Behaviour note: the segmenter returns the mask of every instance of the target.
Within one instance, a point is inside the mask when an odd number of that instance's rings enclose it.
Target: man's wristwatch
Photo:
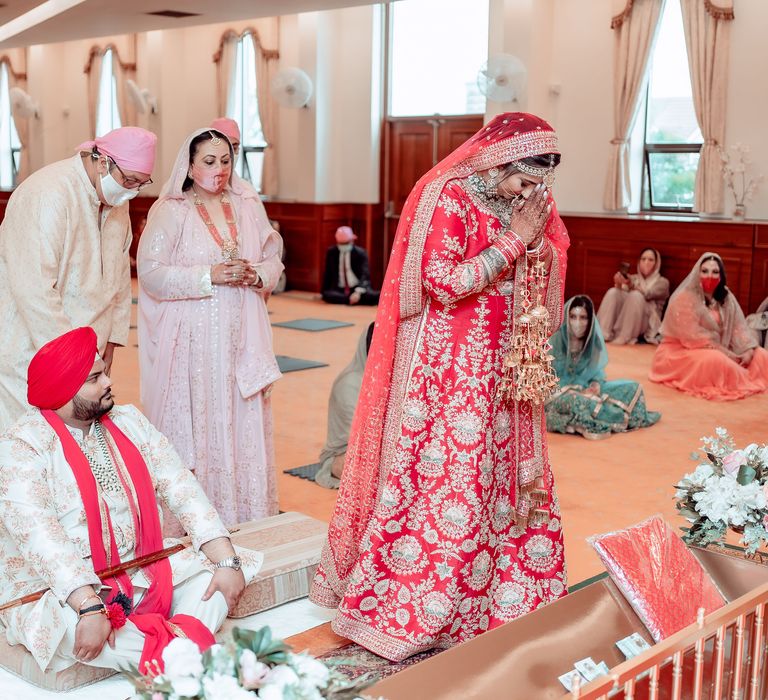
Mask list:
[[[240,570],[242,565],[240,557],[236,555],[229,557],[224,559],[215,564],[215,568],[231,568],[236,571]]]

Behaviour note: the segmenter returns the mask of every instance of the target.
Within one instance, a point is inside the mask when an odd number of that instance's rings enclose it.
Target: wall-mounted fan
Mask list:
[[[148,112],[152,114],[157,114],[158,110],[158,101],[147,88],[140,88],[135,81],[131,79],[127,79],[126,84],[129,96],[137,111],[142,114]]]
[[[293,67],[281,69],[273,79],[270,87],[272,95],[281,106],[292,108],[298,108],[305,107],[311,98],[313,91],[313,85],[311,79],[303,70]]]
[[[19,87],[12,87],[9,91],[9,95],[13,114],[25,118],[33,117],[37,118],[39,115],[39,105],[29,94]]]
[[[522,98],[525,88],[527,72],[523,62],[518,58],[512,55],[503,53],[491,56],[478,72],[477,79],[477,84],[481,92],[488,100],[496,102],[517,102]]]

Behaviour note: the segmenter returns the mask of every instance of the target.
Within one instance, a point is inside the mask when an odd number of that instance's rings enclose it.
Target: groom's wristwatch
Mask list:
[[[241,560],[239,556],[235,555],[222,560],[215,564],[215,568],[231,568],[236,571],[240,571],[241,567]]]

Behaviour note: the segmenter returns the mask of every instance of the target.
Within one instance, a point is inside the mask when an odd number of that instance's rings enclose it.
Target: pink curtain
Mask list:
[[[719,150],[724,142],[727,98],[727,87],[731,22],[734,18],[733,0],[718,0],[717,4],[711,0],[681,0],[682,12],[693,94],[693,100],[697,118],[704,140],[701,150],[695,185],[694,210],[707,213],[719,213],[723,211],[723,182]]]
[[[614,137],[611,141],[611,149],[604,195],[604,209],[611,211],[627,211],[630,201],[629,138],[641,96],[641,89],[645,81],[650,52],[657,26],[663,0],[623,0],[623,10],[612,18],[611,28],[614,32]]]
[[[88,114],[89,114],[90,137],[95,138],[96,134],[97,120],[99,101],[99,86],[103,53],[101,48],[95,46],[90,49],[89,56],[84,71],[87,77]]]
[[[213,59],[217,66],[217,84],[218,116],[225,116],[227,113],[230,91],[231,91],[235,72],[235,61],[238,42],[239,38],[233,31],[229,30],[222,36],[218,50]]]
[[[278,56],[277,51],[265,50],[260,43],[258,35],[254,35],[256,87],[259,115],[264,136],[267,146],[264,153],[261,192],[265,195],[276,195],[278,186],[278,172],[275,148],[275,142],[277,127],[277,106],[270,90],[271,83],[277,70]]]

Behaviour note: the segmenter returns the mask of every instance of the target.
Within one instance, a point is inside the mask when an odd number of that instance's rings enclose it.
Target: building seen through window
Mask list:
[[[693,206],[695,179],[702,139],[694,108],[680,0],[667,0],[664,5],[656,39],[651,55],[645,114],[645,147],[643,177],[643,209],[658,210],[691,210]]]

